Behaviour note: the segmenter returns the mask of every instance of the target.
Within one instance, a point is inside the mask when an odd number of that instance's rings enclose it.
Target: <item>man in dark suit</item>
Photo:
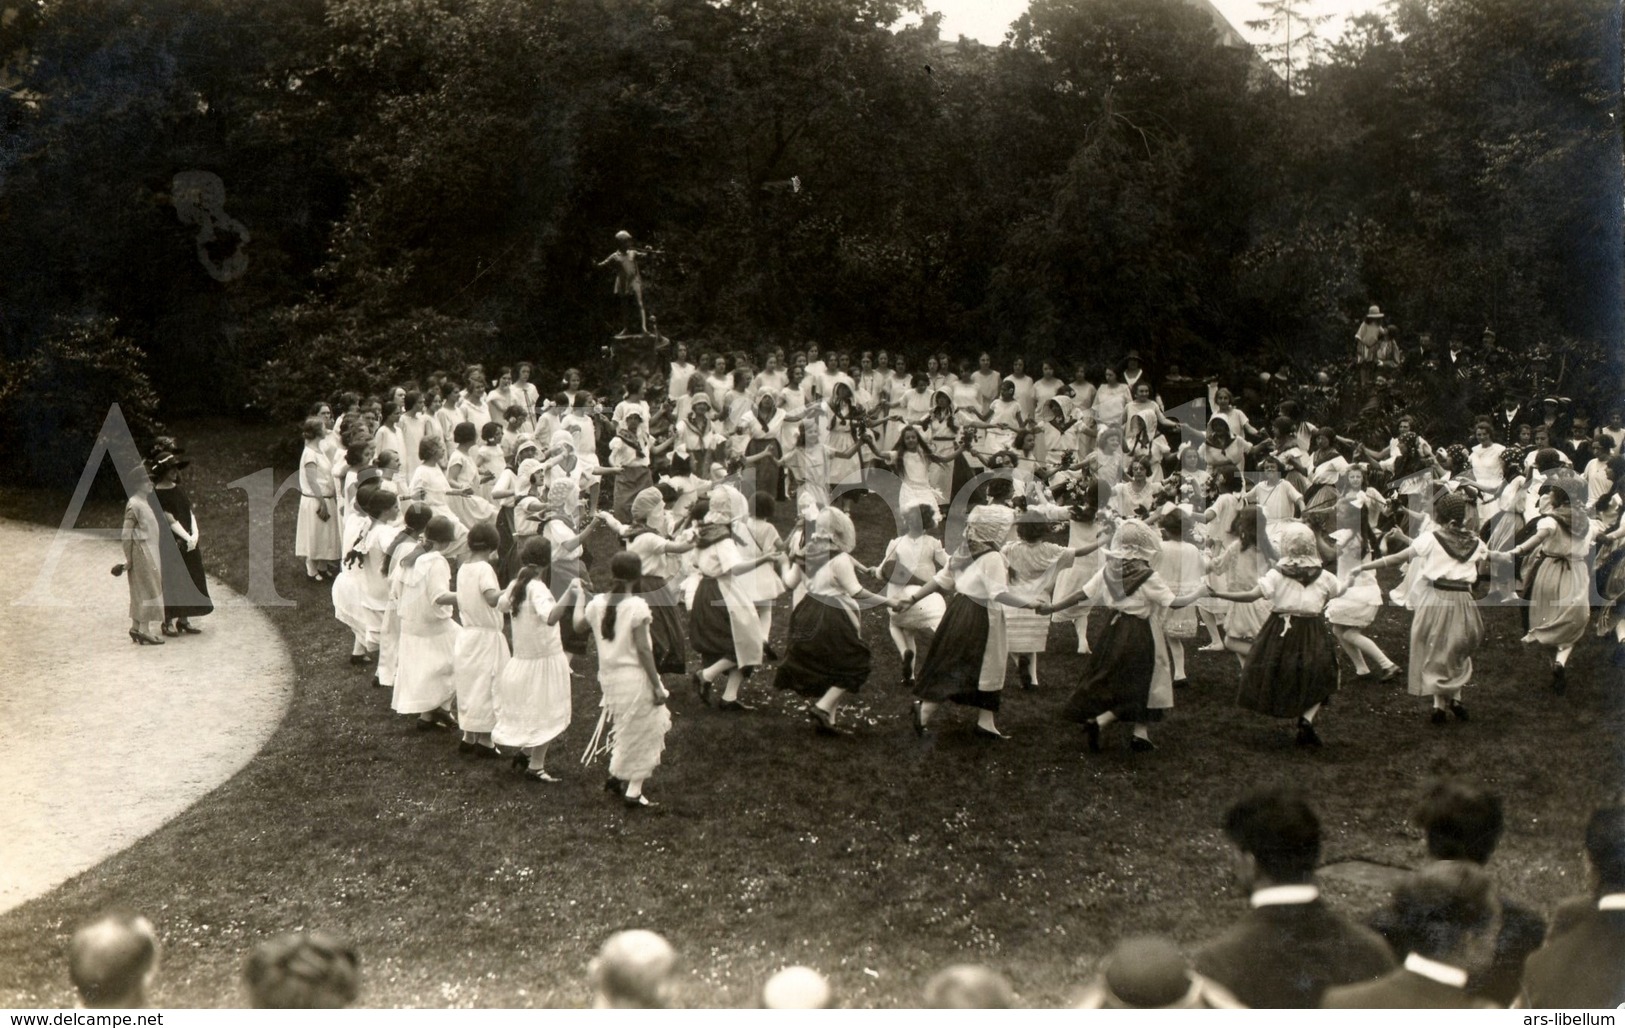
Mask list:
[[[1429,856],[1436,861],[1467,861],[1480,866],[1486,866],[1504,830],[1504,815],[1499,797],[1460,781],[1439,781],[1427,790],[1414,816],[1415,823],[1425,831]],[[1510,1006],[1519,993],[1525,959],[1542,944],[1546,929],[1545,921],[1535,910],[1500,895],[1502,916],[1490,961],[1482,968],[1474,967],[1468,993],[1502,1007]],[[1407,934],[1409,923],[1392,905],[1376,913],[1370,926],[1386,939],[1395,955],[1412,953],[1416,944]]]
[[[1471,968],[1489,961],[1499,912],[1493,884],[1481,867],[1466,860],[1435,863],[1405,880],[1395,891],[1393,908],[1411,945],[1403,966],[1374,981],[1326,989],[1322,1006],[1331,1009],[1394,1008],[1491,1008],[1495,1004],[1473,997],[1467,989]]]
[[[1245,1006],[1260,1008],[1310,1008],[1318,1006],[1327,987],[1375,980],[1394,967],[1393,953],[1378,935],[1328,907],[1321,898],[1313,877],[1320,853],[1320,827],[1315,814],[1302,797],[1283,789],[1268,789],[1245,796],[1226,813],[1223,831],[1236,850],[1239,883],[1250,893],[1250,910],[1234,926],[1202,947],[1195,956],[1195,970],[1229,990]]]
[[[1599,809],[1587,824],[1586,837],[1587,858],[1596,883],[1595,898],[1582,910],[1565,903],[1565,911],[1554,918],[1553,932],[1545,945],[1526,961],[1521,1005],[1533,1008],[1616,1008],[1625,1003],[1625,805]]]
[[[1506,446],[1516,443],[1517,427],[1520,423],[1532,423],[1534,416],[1529,404],[1522,401],[1509,392],[1500,405],[1490,415],[1500,441]]]

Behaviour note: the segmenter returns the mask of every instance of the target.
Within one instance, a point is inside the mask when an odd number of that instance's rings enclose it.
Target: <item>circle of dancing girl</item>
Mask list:
[[[642,569],[638,592],[648,603],[652,616],[650,635],[658,670],[664,673],[680,673],[686,670],[686,641],[679,611],[681,599],[675,584],[681,576],[677,555],[693,550],[693,542],[668,538],[662,528],[664,521],[664,498],[657,487],[649,487],[639,492],[630,504],[631,524],[621,531],[627,550],[639,557]],[[599,517],[607,522],[610,515],[601,512]]]
[[[1238,605],[1266,599],[1272,608],[1246,658],[1242,671],[1238,705],[1276,718],[1297,718],[1297,744],[1316,748],[1322,743],[1313,723],[1325,701],[1337,690],[1339,673],[1336,643],[1323,615],[1328,602],[1346,591],[1341,579],[1324,570],[1313,530],[1308,525],[1294,522],[1280,527],[1280,561],[1259,579],[1255,588],[1244,592],[1215,592],[1220,597]]]
[[[425,729],[452,724],[449,709],[455,695],[453,668],[458,625],[452,618],[456,597],[451,588],[451,568],[443,552],[458,541],[453,520],[436,514],[429,521],[416,548],[400,558],[399,609],[400,637],[393,696],[393,709],[400,714],[418,714],[418,728]]]
[[[459,565],[455,590],[461,627],[454,650],[454,679],[457,701],[457,716],[462,735],[458,752],[483,757],[496,756],[491,737],[495,724],[494,685],[510,658],[510,649],[503,631],[503,614],[497,609],[502,593],[494,563],[500,543],[495,525],[483,522],[475,525],[466,536],[470,557]]]
[[[373,685],[393,690],[398,665],[401,634],[400,604],[402,567],[401,559],[415,547],[433,514],[425,504],[412,503],[406,509],[401,521],[401,527],[385,545],[382,569],[388,584],[388,593],[379,636],[379,656]]]
[[[1036,606],[1039,602],[1055,598],[1059,576],[1065,573],[1076,559],[1089,556],[1102,546],[1099,539],[1071,549],[1048,538],[1052,525],[1048,518],[1035,511],[1017,515],[1015,526],[1016,539],[1001,548],[1008,570],[1011,593]],[[1018,678],[1024,691],[1038,686],[1039,658],[1045,647],[1051,618],[1048,614],[1009,611],[1005,614],[1009,648],[1016,658]]]
[[[928,584],[948,562],[948,556],[939,540],[929,533],[936,523],[936,503],[922,503],[904,509],[905,533],[891,540],[877,569],[878,576],[885,581],[885,597],[890,600],[907,598],[915,588]],[[902,685],[911,692],[915,684],[915,670],[921,656],[928,651],[946,607],[943,597],[938,593],[904,609],[891,609],[888,616],[888,631],[900,655]]]
[[[1357,680],[1387,682],[1398,676],[1399,668],[1365,632],[1374,621],[1383,603],[1382,591],[1373,569],[1358,570],[1356,566],[1378,554],[1379,544],[1372,519],[1384,508],[1380,495],[1364,487],[1364,468],[1353,464],[1342,475],[1339,498],[1335,507],[1337,528],[1330,535],[1337,550],[1340,576],[1348,583],[1345,593],[1327,603],[1326,616],[1338,645],[1353,667]]]
[[[1479,563],[1486,558],[1490,550],[1468,527],[1468,500],[1452,493],[1441,498],[1435,506],[1432,530],[1423,533],[1406,550],[1357,565],[1351,573],[1357,578],[1378,569],[1409,561],[1419,570],[1405,601],[1413,611],[1407,689],[1411,695],[1433,698],[1432,723],[1442,726],[1452,714],[1461,721],[1468,721],[1468,711],[1459,698],[1463,689],[1472,682],[1474,654],[1484,641],[1483,621],[1471,591],[1478,578]]]
[[[520,569],[498,602],[498,610],[511,616],[513,644],[511,657],[503,666],[492,687],[493,725],[490,738],[497,747],[516,750],[512,763],[529,782],[557,782],[544,768],[549,745],[568,728],[571,717],[571,670],[557,624],[572,612],[568,602],[556,602],[547,582],[554,546],[545,538],[532,537],[523,546]]]
[[[349,663],[365,667],[379,658],[384,616],[389,604],[389,577],[385,567],[388,544],[401,531],[396,522],[399,511],[398,499],[392,490],[369,483],[358,488],[353,507],[364,515],[355,522],[345,561],[345,568],[335,580],[332,596],[336,618],[352,630],[354,641]]]
[[[694,673],[694,682],[701,699],[709,705],[713,686],[722,678],[724,690],[717,706],[721,711],[742,712],[751,709],[738,699],[744,680],[762,663],[765,642],[749,580],[757,567],[777,559],[778,553],[770,551],[748,559],[741,552],[744,545],[735,533],[748,514],[743,496],[727,485],[712,489],[706,511],[696,534],[695,566],[699,576],[690,605],[689,641],[700,657],[702,667]]]
[[[1573,503],[1569,490],[1554,484],[1547,489],[1548,512],[1536,520],[1533,533],[1521,545],[1497,555],[1519,557],[1534,553],[1535,559],[1527,574],[1528,628],[1522,642],[1554,648],[1551,688],[1561,695],[1566,689],[1566,666],[1575,645],[1582,638],[1590,618],[1590,577],[1586,563],[1596,533],[1594,524]]]
[[[1005,607],[1035,608],[1037,604],[1022,600],[1009,590],[1007,565],[1000,549],[1015,521],[1014,509],[991,504],[973,508],[968,515],[963,544],[942,570],[899,609],[908,610],[938,592],[953,592],[925,658],[916,674],[913,726],[917,735],[923,735],[932,717],[945,701],[977,708],[978,716],[974,734],[983,739],[1007,739],[996,724],[1008,659],[1005,619]]]
[[[860,585],[851,552],[857,541],[852,519],[837,507],[828,507],[818,513],[813,534],[806,542],[804,574],[807,578],[804,594],[791,611],[787,651],[775,677],[775,685],[814,700],[808,711],[820,734],[849,734],[837,726],[837,710],[845,694],[860,691],[871,670],[871,650],[861,637],[860,612],[863,606],[882,605],[895,609],[904,601],[879,596]]]
[[[1050,605],[1040,606],[1041,613],[1063,610],[1087,598],[1112,611],[1099,645],[1091,652],[1080,681],[1063,710],[1063,717],[1085,726],[1089,751],[1102,752],[1103,730],[1118,719],[1132,723],[1131,751],[1146,752],[1156,749],[1149,735],[1149,724],[1162,719],[1175,702],[1163,623],[1169,609],[1194,603],[1200,593],[1176,597],[1154,568],[1163,551],[1158,533],[1138,521],[1124,521],[1116,530],[1101,568],[1082,588]]]
[[[629,808],[645,808],[655,805],[643,795],[644,784],[658,767],[672,719],[666,704],[668,696],[655,661],[651,635],[652,613],[646,601],[636,594],[643,571],[640,559],[631,552],[616,554],[610,563],[610,590],[587,601],[578,586],[573,619],[578,630],[592,632],[599,658],[598,676],[603,695],[600,722],[585,760],[607,745],[610,759],[606,790],[620,793]],[[602,740],[607,729],[607,744]]]

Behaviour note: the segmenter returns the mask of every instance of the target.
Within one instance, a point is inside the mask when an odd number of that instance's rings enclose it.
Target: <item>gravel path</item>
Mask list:
[[[122,558],[117,542],[73,533],[46,585],[46,603],[26,601],[57,531],[0,521],[0,548],[13,575],[5,616],[0,618],[0,716],[6,726],[6,743],[0,747],[0,913],[22,904],[106,859],[175,817],[244,766],[272,734],[287,708],[294,680],[289,655],[267,617],[213,577],[209,583],[217,610],[196,623],[205,634],[166,640],[164,647],[136,646],[128,640],[128,589],[109,569]]]

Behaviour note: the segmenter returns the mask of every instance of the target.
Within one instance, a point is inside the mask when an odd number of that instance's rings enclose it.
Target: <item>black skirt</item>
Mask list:
[[[657,668],[661,673],[680,673],[686,670],[686,646],[681,618],[678,613],[679,596],[660,576],[646,575],[638,580],[637,587],[650,607],[652,615],[650,635]]]
[[[180,618],[189,619],[208,615],[214,608],[209,594],[201,555],[197,549],[182,550],[180,540],[174,540],[172,545],[160,546],[161,555],[165,621]]]
[[[821,697],[829,687],[838,687],[850,692],[858,692],[871,672],[871,653],[846,609],[809,594],[792,610],[788,634],[788,649],[776,673],[775,685],[811,698]]]
[[[720,660],[736,661],[736,653],[731,622],[728,609],[716,579],[709,576],[700,576],[689,612],[689,642],[699,655],[703,666],[708,666]],[[747,673],[752,669],[744,668]]]
[[[514,534],[514,509],[510,506],[501,506],[498,511],[496,522],[499,542],[497,568],[499,584],[504,589],[510,584],[518,569],[519,553]]]
[[[1242,673],[1238,704],[1246,709],[1278,718],[1297,718],[1310,708],[1329,699],[1337,691],[1339,672],[1336,641],[1324,618],[1319,616],[1284,615],[1272,613],[1262,627],[1247,657]]]
[[[776,498],[779,494],[781,473],[778,455],[778,443],[770,438],[752,439],[745,450],[746,456],[751,456],[764,451],[770,451],[771,455],[749,466],[754,470],[755,491],[764,492]]]
[[[1148,707],[1150,690],[1155,671],[1155,639],[1148,620],[1117,612],[1112,616],[1101,639],[1092,650],[1079,683],[1063,710],[1065,719],[1081,723],[1111,712],[1122,720],[1142,723],[1162,720],[1164,711]]]
[[[949,600],[925,658],[916,674],[915,697],[926,702],[952,702],[996,712],[1000,708],[1001,691],[985,691],[979,688],[984,656],[990,630],[988,609],[979,602],[962,594],[955,594]]]

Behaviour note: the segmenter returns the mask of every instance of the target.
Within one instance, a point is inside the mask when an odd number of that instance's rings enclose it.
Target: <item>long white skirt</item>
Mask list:
[[[455,648],[459,630],[455,623],[447,621],[449,628],[432,635],[415,634],[403,627],[400,637],[392,703],[393,710],[403,714],[419,714],[440,708],[455,695],[454,670]]]
[[[509,659],[493,684],[493,702],[495,718],[492,739],[498,746],[519,747],[540,746],[550,742],[564,732],[571,720],[571,673],[568,657],[561,652],[552,656],[528,659],[515,658]]]
[[[334,583],[332,597],[336,618],[350,628],[357,638],[363,641],[365,648],[371,650],[379,648],[384,616],[384,611],[369,605],[369,598],[364,581],[364,573],[358,568],[349,568],[340,573]]]
[[[388,607],[383,611],[379,636],[379,657],[375,674],[380,685],[388,687],[394,685],[399,659],[399,648],[401,633],[401,624],[395,607]]]
[[[507,641],[500,630],[489,628],[472,628],[465,626],[458,635],[454,655],[454,676],[459,726],[463,731],[481,733],[492,731],[496,723],[493,694],[494,684],[510,658]]]
[[[295,556],[316,560],[337,560],[341,558],[340,518],[330,509],[330,517],[324,521],[317,515],[323,502],[313,497],[301,496],[298,517],[296,525]]]
[[[601,679],[604,692],[603,705],[609,719],[610,741],[609,774],[623,781],[640,781],[649,777],[658,766],[663,752],[665,737],[671,726],[671,716],[667,705],[654,705],[645,675],[640,671],[612,672]]]

